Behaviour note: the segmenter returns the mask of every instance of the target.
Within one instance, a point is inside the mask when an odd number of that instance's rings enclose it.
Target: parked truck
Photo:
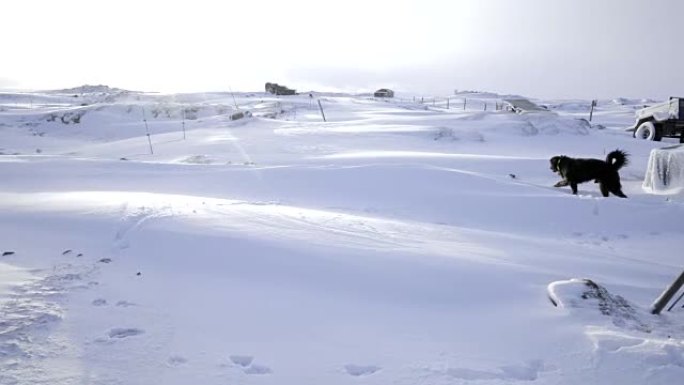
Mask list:
[[[628,130],[633,131],[633,137],[640,139],[659,141],[664,137],[678,137],[681,143],[684,143],[684,98],[676,97],[671,97],[668,101],[644,108],[636,112],[636,124]]]

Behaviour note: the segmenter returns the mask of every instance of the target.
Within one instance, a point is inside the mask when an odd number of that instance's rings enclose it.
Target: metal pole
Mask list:
[[[467,101],[466,98],[464,98],[463,105],[464,112],[466,109],[466,105]]]
[[[151,139],[147,122],[145,115],[145,112],[144,107],[141,106],[143,116],[143,120],[145,124],[146,132],[146,136],[147,136],[150,149],[150,152],[153,156],[153,149]]]
[[[659,314],[666,305],[677,292],[684,284],[684,270],[680,275],[670,286],[666,288],[663,292],[654,302],[652,306],[651,313],[654,314]]]
[[[450,100],[447,96],[447,104],[446,108],[449,109],[450,101]]]
[[[231,87],[229,85],[229,90],[232,96],[234,103],[236,109],[239,110],[239,108],[237,104],[236,99]]]
[[[321,104],[320,100],[321,99],[317,100],[322,117],[325,123],[326,122],[327,122],[323,109]]]
[[[596,100],[592,100],[591,105],[591,107],[589,121],[592,121],[594,107],[596,106]]]
[[[684,290],[680,295],[667,310],[667,311],[671,311],[684,296]]]

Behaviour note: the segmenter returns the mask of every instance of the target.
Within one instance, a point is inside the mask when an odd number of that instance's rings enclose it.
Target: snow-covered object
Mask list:
[[[626,299],[618,295],[612,295],[606,288],[601,286],[589,279],[575,279],[552,282],[547,288],[549,299],[555,306],[564,308],[598,310],[602,315],[611,317],[613,322],[616,326],[636,328],[641,331],[650,332],[649,326],[639,319],[637,308],[629,303]]]
[[[673,146],[651,150],[645,177],[643,184],[643,188],[647,191],[655,193],[670,194],[675,194],[681,192],[684,188],[684,145]]]
[[[509,98],[504,100],[507,104],[511,110],[517,113],[542,112],[547,112],[547,110],[541,107],[527,99],[523,98]]]
[[[661,103],[636,111],[637,121],[642,120],[650,119],[651,117],[657,121],[664,121],[670,119],[679,119],[679,98],[673,98],[668,101]]]

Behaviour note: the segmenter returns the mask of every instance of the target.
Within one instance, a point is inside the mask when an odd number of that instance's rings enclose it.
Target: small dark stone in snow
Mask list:
[[[3,252],[2,256],[6,256],[13,255],[16,253],[12,251],[6,251],[4,252]]]
[[[62,255],[66,255],[71,253],[73,251],[70,249],[65,250],[62,254]]]
[[[128,159],[124,157],[120,158],[121,161],[127,161]]]
[[[112,259],[110,258],[103,258],[99,260],[99,262],[104,263],[111,263],[112,261]]]
[[[82,257],[83,255],[84,254],[80,253],[75,256],[77,257]]]
[[[509,177],[511,177],[513,179],[517,178],[516,177],[516,175],[511,173],[510,175],[509,173]]]
[[[137,276],[141,276],[141,272],[137,272],[136,276],[137,274]]]

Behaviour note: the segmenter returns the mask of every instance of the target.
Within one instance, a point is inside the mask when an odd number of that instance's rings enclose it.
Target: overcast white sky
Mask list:
[[[684,94],[684,46],[680,23],[684,15],[684,1],[678,0],[320,0],[231,1],[63,0],[5,1],[0,12],[0,89],[41,89],[70,87],[83,84],[102,84],[136,90],[171,92],[175,91],[262,90],[266,81],[282,83],[296,89],[359,91],[387,87],[409,92],[446,95],[457,89],[475,89],[542,97],[662,97]]]

